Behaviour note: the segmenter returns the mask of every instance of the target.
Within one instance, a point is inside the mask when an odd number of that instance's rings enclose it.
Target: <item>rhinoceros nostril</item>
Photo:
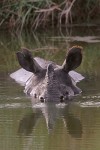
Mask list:
[[[44,103],[45,99],[42,97],[40,97],[41,104],[42,103]]]
[[[64,96],[60,96],[60,102],[63,103],[64,101]]]

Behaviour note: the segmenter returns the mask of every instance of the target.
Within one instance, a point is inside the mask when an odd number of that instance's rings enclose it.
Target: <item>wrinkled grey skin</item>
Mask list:
[[[29,78],[25,84],[25,93],[26,93],[34,97],[34,99],[37,99],[41,101],[41,102],[52,101],[60,102],[64,102],[69,99],[70,96],[73,96],[80,93],[81,91],[76,85],[75,81],[73,80],[69,74],[70,71],[77,68],[81,63],[82,59],[82,48],[78,46],[75,46],[68,50],[68,52],[66,58],[62,66],[60,66],[50,61],[46,61],[40,58],[33,58],[31,52],[25,48],[21,49],[23,50],[19,52],[17,52],[17,56],[20,66],[29,72],[32,72],[32,74]]]

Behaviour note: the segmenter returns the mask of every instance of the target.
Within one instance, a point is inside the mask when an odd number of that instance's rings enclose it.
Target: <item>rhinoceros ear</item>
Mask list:
[[[67,73],[68,72],[75,69],[81,64],[82,60],[82,50],[83,48],[79,46],[74,46],[70,49],[69,50],[67,56],[62,66],[63,67],[63,71],[64,69]]]
[[[21,67],[28,71],[35,73],[37,73],[41,71],[42,69],[40,65],[35,61],[37,60],[34,60],[30,51],[25,48],[22,48],[22,51],[20,51],[16,53],[17,55],[18,60],[20,65],[21,65]]]

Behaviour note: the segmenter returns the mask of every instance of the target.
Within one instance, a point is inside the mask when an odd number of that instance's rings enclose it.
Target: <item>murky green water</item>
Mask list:
[[[30,35],[24,32],[22,36],[17,35],[12,35],[5,32],[0,32],[0,150],[64,150],[100,150],[100,28],[96,27],[82,27],[80,28],[76,28],[67,33],[62,35],[58,33],[51,32],[47,34],[45,33],[36,33]],[[75,97],[75,101],[69,105],[64,106],[52,104],[48,105],[43,104],[41,105],[32,105],[31,98],[26,96],[23,92],[23,88],[12,80],[8,75],[20,67],[15,57],[15,53],[21,46],[30,48],[34,56],[38,56],[55,61],[59,64],[63,62],[66,52],[66,48],[70,47],[73,45],[81,45],[84,49],[83,54],[84,56],[82,64],[76,71],[80,72],[87,78],[78,85],[83,91],[81,95],[77,97]]]

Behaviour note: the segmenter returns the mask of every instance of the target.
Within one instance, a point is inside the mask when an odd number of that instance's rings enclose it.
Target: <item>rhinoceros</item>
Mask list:
[[[81,64],[82,60],[82,49],[84,49],[80,46],[72,46],[68,51],[65,59],[62,65],[58,65],[55,63],[54,62],[45,60],[39,57],[33,57],[30,51],[26,48],[22,48],[22,50],[17,52],[16,54],[17,54],[18,61],[20,65],[22,68],[11,74],[10,77],[14,79],[19,83],[20,83],[25,86],[25,88],[24,92],[29,95],[32,96],[32,99],[38,100],[41,102],[65,102],[71,98],[68,97],[72,97],[76,95],[81,93],[81,89],[76,86],[76,83],[85,78],[80,74],[75,71],[72,70],[76,69]]]

